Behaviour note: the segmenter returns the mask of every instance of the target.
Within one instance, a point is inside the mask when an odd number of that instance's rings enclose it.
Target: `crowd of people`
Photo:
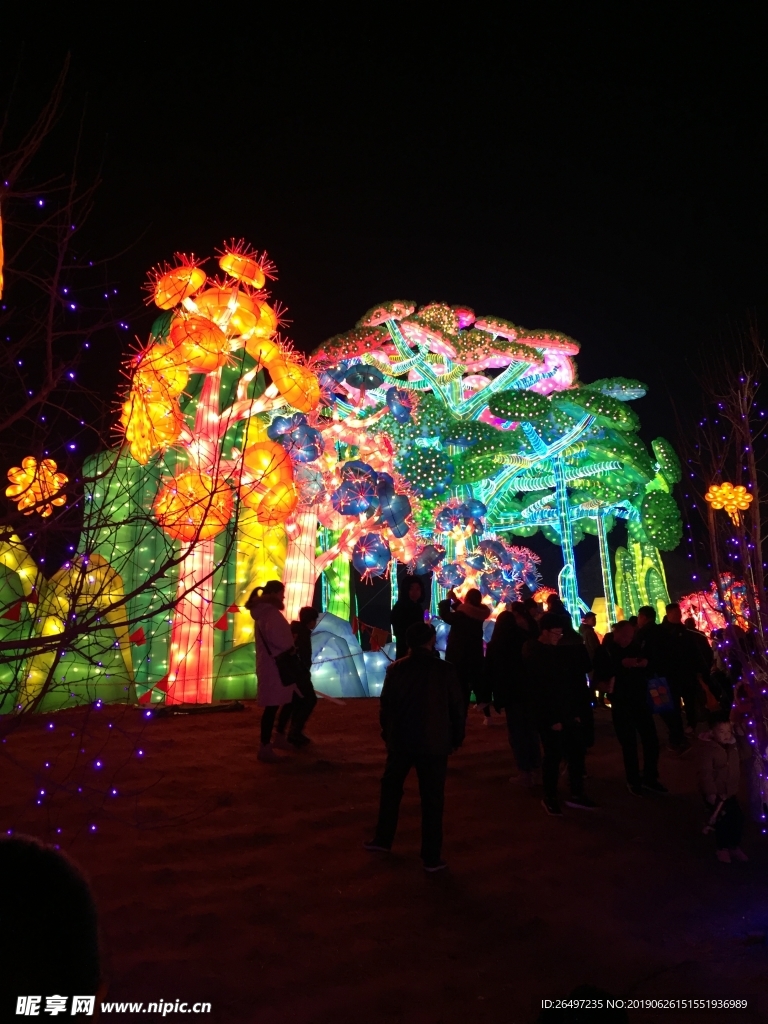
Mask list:
[[[531,599],[510,604],[497,618],[488,644],[483,631],[490,612],[479,590],[468,590],[461,599],[451,590],[437,612],[450,629],[443,659],[436,650],[437,632],[426,619],[422,584],[414,578],[392,608],[391,621],[397,655],[387,672],[380,702],[380,723],[387,756],[382,782],[379,815],[373,839],[364,845],[371,852],[389,852],[394,840],[404,782],[412,767],[417,773],[422,804],[422,859],[427,872],[445,868],[441,855],[443,798],[448,756],[462,745],[472,697],[486,724],[503,713],[516,769],[511,781],[525,787],[543,787],[542,807],[549,816],[562,817],[562,806],[591,812],[599,806],[585,790],[587,752],[595,743],[594,714],[597,703],[609,708],[615,735],[621,749],[628,793],[637,798],[668,793],[659,776],[660,732],[673,755],[684,758],[696,746],[699,782],[720,861],[746,860],[740,846],[743,818],[738,801],[739,755],[729,717],[733,697],[727,675],[718,668],[711,644],[690,619],[683,623],[679,604],[668,604],[662,623],[649,605],[599,638],[594,613],[584,614],[578,631],[559,597],[550,595],[545,606]],[[256,624],[258,699],[263,708],[259,760],[272,763],[283,759],[277,751],[295,749],[309,742],[303,730],[317,700],[311,681],[311,634],[319,613],[304,607],[293,625],[284,618],[283,584],[272,581],[252,593],[248,606]],[[567,794],[560,800],[561,775],[567,780]]]

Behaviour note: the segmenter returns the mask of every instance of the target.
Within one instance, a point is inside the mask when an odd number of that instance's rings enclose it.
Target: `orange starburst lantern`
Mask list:
[[[259,317],[257,322],[253,328],[253,335],[258,338],[271,338],[276,332],[278,328],[280,320],[279,316],[276,310],[270,306],[265,302],[259,303]]]
[[[740,525],[740,511],[746,511],[753,500],[753,495],[749,493],[743,485],[735,486],[727,482],[718,485],[712,484],[705,495],[705,499],[714,510],[724,509],[736,526]]]
[[[272,489],[281,484],[291,483],[293,479],[293,467],[290,457],[283,446],[271,440],[265,440],[249,446],[242,455],[246,474],[252,482],[241,487],[241,497],[244,502],[253,506],[252,502],[256,500],[256,495],[250,498],[251,488],[256,485],[263,494],[263,488]]]
[[[230,349],[229,341],[226,335],[216,322],[204,316],[196,315],[185,316],[180,315],[173,318],[170,329],[170,336],[175,358],[184,363],[190,372],[211,373],[227,362]]]
[[[245,343],[246,352],[258,363],[269,368],[270,364],[276,360],[284,358],[282,350],[276,342],[269,339],[254,336],[248,339]]]
[[[69,480],[65,474],[57,472],[57,463],[50,459],[44,459],[38,464],[36,459],[30,456],[23,459],[21,467],[16,466],[8,470],[7,475],[11,484],[6,490],[6,496],[16,502],[19,510],[23,510],[25,515],[29,515],[36,511],[43,517],[48,517],[53,513],[53,506],[60,506],[66,504],[66,495],[60,493]]]
[[[133,383],[134,387],[142,392],[147,401],[162,401],[177,397],[182,393],[188,381],[189,371],[179,360],[179,351],[168,345],[155,344],[140,356]]]
[[[131,455],[140,465],[145,465],[153,454],[162,448],[174,443],[178,438],[183,425],[183,418],[177,402],[173,400],[148,401],[139,390],[134,388],[122,407],[120,420]]]
[[[149,287],[153,301],[160,309],[168,310],[173,308],[185,299],[195,295],[202,287],[206,280],[206,275],[194,258],[187,257],[183,254],[176,254],[180,264],[174,267],[164,266],[152,272]]]
[[[269,373],[275,386],[290,405],[301,412],[309,413],[318,405],[320,396],[320,389],[318,380],[315,374],[306,367],[288,360],[277,359],[269,364]]]
[[[231,518],[234,505],[234,495],[230,485],[206,473],[190,470],[166,482],[158,494],[154,506],[155,515],[165,532],[174,539],[188,542],[211,539],[223,531]]]
[[[298,503],[298,495],[296,487],[292,481],[288,483],[280,483],[268,491],[255,506],[256,519],[261,524],[267,526],[275,526],[285,521],[295,509]]]
[[[220,255],[219,266],[231,277],[257,289],[263,288],[266,278],[275,278],[275,267],[264,252],[261,256],[245,242],[232,240]]]

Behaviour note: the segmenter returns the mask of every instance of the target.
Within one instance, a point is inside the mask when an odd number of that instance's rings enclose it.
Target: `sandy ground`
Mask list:
[[[640,800],[627,794],[607,714],[601,712],[596,749],[588,755],[588,791],[602,806],[596,813],[567,810],[562,821],[543,814],[539,790],[524,791],[508,781],[512,768],[504,728],[486,728],[472,711],[465,746],[451,761],[447,789],[445,856],[451,868],[439,876],[425,876],[418,861],[418,801],[415,778],[408,784],[395,851],[384,857],[364,853],[360,843],[372,835],[383,755],[377,727],[378,701],[361,699],[340,705],[321,700],[311,727],[313,747],[274,766],[256,762],[258,711],[150,720],[134,709],[65,712],[26,723],[4,742],[0,826],[58,841],[89,873],[100,908],[111,1000],[211,1000],[213,1021],[332,1024],[367,1022],[529,1022],[536,1019],[541,998],[561,996],[585,981],[626,997],[750,997],[749,1011],[636,1013],[632,1021],[755,1021],[768,1012],[768,948],[758,937],[768,926],[768,843],[750,826],[745,841],[750,864],[726,866],[716,863],[712,838],[704,838],[692,760],[662,755],[662,777],[671,795]]]

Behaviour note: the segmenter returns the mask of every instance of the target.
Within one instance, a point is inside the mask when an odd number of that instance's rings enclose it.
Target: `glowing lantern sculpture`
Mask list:
[[[748,510],[753,500],[753,495],[749,493],[743,485],[736,485],[726,482],[719,485],[712,484],[705,495],[705,499],[710,505],[713,510],[725,510],[735,526],[740,526],[740,512]]]
[[[63,506],[66,502],[66,495],[61,493],[68,482],[68,478],[65,474],[57,472],[57,463],[50,459],[43,459],[39,464],[35,458],[30,456],[23,459],[21,467],[13,467],[6,472],[11,485],[6,488],[6,496],[16,502],[18,509],[28,516],[37,511],[42,517],[48,517],[52,514],[54,506]]]

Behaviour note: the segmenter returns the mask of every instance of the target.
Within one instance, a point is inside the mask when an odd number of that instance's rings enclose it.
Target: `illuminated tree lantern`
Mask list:
[[[279,324],[279,317],[277,312],[265,302],[259,304],[259,320],[253,328],[253,336],[260,338],[271,338],[277,331]]]
[[[245,348],[247,353],[260,364],[268,368],[274,361],[283,359],[283,354],[282,350],[277,343],[267,338],[254,336],[247,339],[245,343]]]
[[[193,261],[183,255],[179,257],[182,261],[181,265],[173,268],[164,268],[153,275],[154,280],[151,286],[154,302],[160,309],[167,310],[171,309],[184,300],[196,294],[206,281],[206,273]]]
[[[56,461],[45,459],[38,464],[36,459],[30,456],[23,459],[21,467],[15,466],[8,470],[7,475],[11,484],[6,490],[6,496],[17,503],[18,509],[28,516],[36,511],[44,518],[52,514],[54,506],[60,506],[66,504],[66,495],[60,493],[69,480],[64,473],[58,473]]]
[[[275,359],[269,366],[269,371],[272,381],[282,396],[290,405],[302,412],[309,412],[317,406],[320,396],[320,389],[317,377],[311,370],[304,366],[284,359]]]
[[[223,330],[212,320],[202,315],[176,316],[171,324],[170,331],[171,342],[178,359],[186,364],[190,372],[198,372],[209,373],[226,364],[230,350],[229,340]]]
[[[229,326],[232,318],[238,313],[258,314],[258,302],[244,291],[235,286],[230,287],[214,286],[197,295],[188,306],[196,311],[200,315],[206,317],[225,329]],[[235,333],[241,333],[237,328]]]
[[[234,504],[233,490],[224,482],[206,473],[190,470],[166,482],[155,500],[154,511],[159,523],[168,535],[175,539],[187,542],[208,540],[218,535],[226,526],[232,515]]]

